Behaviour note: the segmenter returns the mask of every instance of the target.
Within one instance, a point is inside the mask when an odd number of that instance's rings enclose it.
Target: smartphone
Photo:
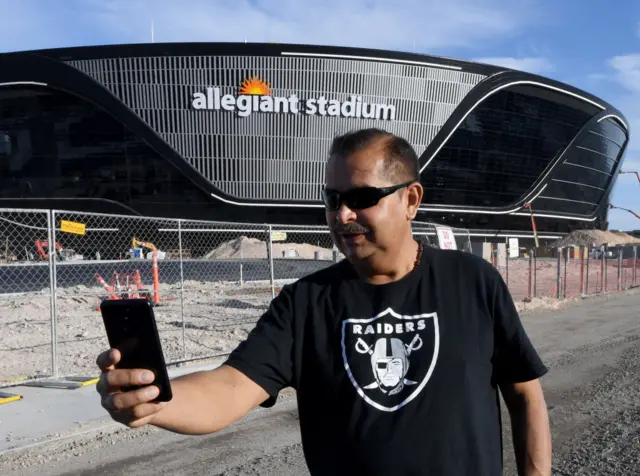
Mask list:
[[[104,300],[100,306],[102,316],[110,348],[119,349],[122,358],[115,368],[124,369],[144,369],[152,371],[156,378],[150,385],[156,385],[160,391],[159,396],[153,401],[160,402],[169,402],[172,398],[172,390],[154,314],[151,302],[146,299],[125,299],[121,300]],[[121,389],[124,391],[135,390],[144,386],[134,386]]]

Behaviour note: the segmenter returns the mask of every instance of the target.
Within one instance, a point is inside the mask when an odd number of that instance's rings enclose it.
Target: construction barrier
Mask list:
[[[153,303],[167,363],[171,364],[225,356],[243,340],[283,285],[338,262],[345,257],[334,247],[328,227],[229,223],[83,213],[53,210],[0,210],[0,347],[0,388],[27,385],[75,389],[97,382],[96,351],[109,348],[99,310],[102,300],[129,298],[148,299]],[[594,259],[595,250],[576,255],[574,250],[522,249],[508,241],[489,245],[487,258],[501,271],[516,301],[544,297],[565,298],[581,293],[613,291],[637,285],[639,280],[637,252],[626,249],[624,255],[605,254]],[[444,227],[432,223],[414,222],[413,235],[427,246],[453,248],[472,253],[469,230]]]
[[[623,291],[640,285],[640,260],[638,256],[638,245],[610,247],[594,247],[526,248],[516,257],[506,251],[502,257],[497,247],[492,247],[489,260],[501,273],[507,283],[514,300],[518,301],[539,298],[569,299],[584,295]]]

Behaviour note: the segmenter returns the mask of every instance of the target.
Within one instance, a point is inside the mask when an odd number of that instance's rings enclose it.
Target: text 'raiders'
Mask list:
[[[391,324],[389,323],[384,323],[371,324],[364,326],[360,324],[354,324],[352,327],[353,334],[361,335],[376,334],[400,334],[414,332],[417,330],[424,330],[426,327],[425,320],[421,319],[416,322],[407,322]]]

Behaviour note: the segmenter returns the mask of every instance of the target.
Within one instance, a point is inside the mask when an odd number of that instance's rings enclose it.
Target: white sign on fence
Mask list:
[[[451,228],[447,227],[436,227],[437,236],[438,236],[439,247],[442,249],[451,249],[456,250],[457,248],[455,237]]]
[[[512,258],[518,258],[520,253],[519,252],[519,239],[517,238],[510,238],[508,239],[509,243],[509,257]]]

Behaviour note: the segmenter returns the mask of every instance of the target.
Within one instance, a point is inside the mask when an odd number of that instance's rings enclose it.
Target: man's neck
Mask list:
[[[400,280],[412,271],[415,267],[419,246],[412,236],[400,245],[394,253],[390,249],[382,256],[378,256],[373,260],[353,263],[354,268],[359,277],[368,283],[377,285],[384,284]]]

